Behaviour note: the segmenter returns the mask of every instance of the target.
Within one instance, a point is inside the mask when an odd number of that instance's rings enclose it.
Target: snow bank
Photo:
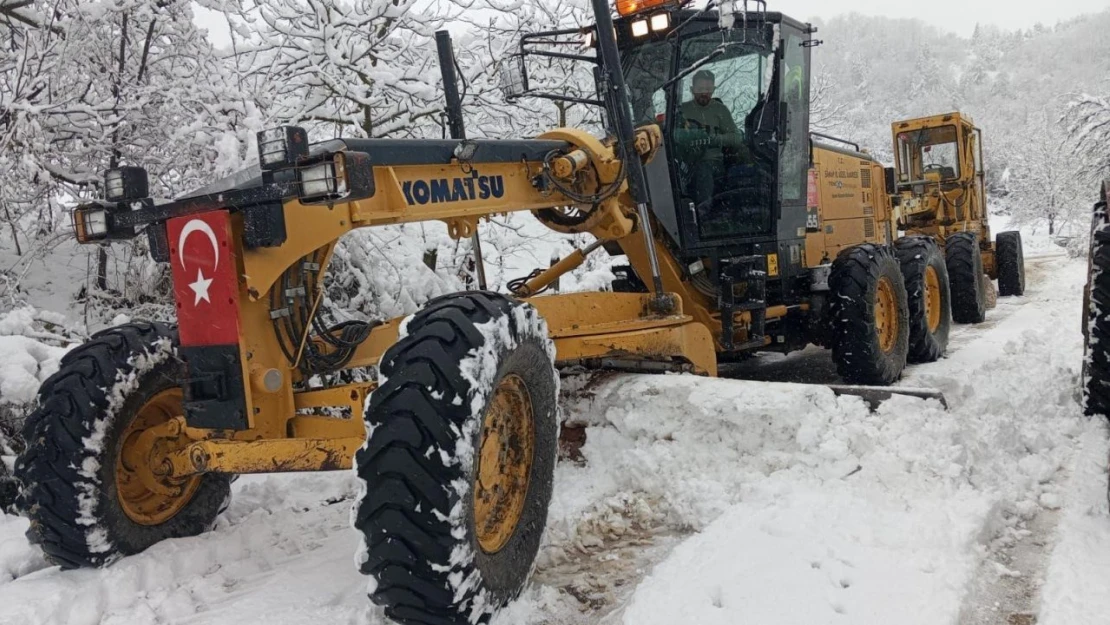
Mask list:
[[[65,332],[65,316],[28,307],[22,307],[0,314],[0,455],[13,455],[23,446],[9,437],[17,438],[24,418],[31,410],[39,387],[44,380],[57,371],[61,359],[74,345],[68,337],[55,331]],[[4,467],[0,467],[0,476],[7,474]],[[0,501],[1,508],[6,502]]]
[[[61,357],[67,352],[67,348],[54,347],[23,336],[0,336],[0,404],[27,404],[33,401],[41,382],[57,371]]]
[[[233,501],[214,531],[193,538],[166,540],[138,556],[123,559],[106,568],[69,571],[47,566],[22,538],[26,520],[0,516],[0,624],[124,625],[187,622],[195,624],[262,623],[269,625],[299,625],[305,623],[359,623],[363,625],[385,625],[389,622],[365,598],[365,578],[349,564],[355,540],[347,525],[349,502],[356,485],[346,474],[299,474],[266,476],[244,476],[236,482]]]
[[[72,346],[58,347],[70,343],[68,338],[46,328],[64,328],[66,324],[64,316],[60,314],[37,310],[31,307],[22,307],[0,314],[0,404],[27,404],[33,400],[41,383],[58,369],[60,359]]]
[[[1058,530],[1059,542],[1052,554],[1042,592],[1042,603],[1038,623],[1045,625],[1068,625],[1105,622],[1110,616],[1110,594],[1106,591],[1110,582],[1110,510],[1107,499],[1107,429],[1105,421],[1098,419],[1089,422],[1081,438],[1081,447],[1071,468],[1073,475],[1071,486],[1065,496],[1065,510]]]

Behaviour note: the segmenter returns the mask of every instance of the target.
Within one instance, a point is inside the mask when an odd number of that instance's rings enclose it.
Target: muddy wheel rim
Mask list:
[[[936,270],[931,266],[927,266],[925,270],[925,309],[928,328],[930,333],[935,333],[941,323],[942,309],[940,282]]]
[[[146,430],[165,423],[182,414],[182,392],[178,387],[161,391],[146,402],[136,413],[122,436],[122,443],[116,464],[116,482],[117,498],[126,516],[139,525],[158,525],[172,518],[186,506],[195,494],[201,479],[199,475],[181,479],[170,478],[152,464],[154,458],[188,443],[183,439],[156,438],[153,447],[144,449],[146,442],[141,435]],[[150,484],[157,484],[157,489],[151,489]]]
[[[513,535],[523,513],[527,497],[534,452],[534,431],[532,402],[523,379],[513,373],[503,377],[495,391],[484,418],[473,499],[476,534],[479,545],[484,553],[492,554],[501,550]]]
[[[896,342],[898,327],[897,309],[893,286],[888,278],[882,276],[878,283],[875,298],[875,322],[877,335],[879,340],[880,348],[884,353],[892,351]]]

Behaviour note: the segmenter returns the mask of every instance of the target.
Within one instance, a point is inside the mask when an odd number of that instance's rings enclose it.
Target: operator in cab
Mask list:
[[[726,172],[726,156],[732,156],[742,163],[750,161],[742,136],[738,130],[731,112],[721,100],[713,97],[715,89],[715,75],[707,70],[699,70],[693,77],[691,85],[692,99],[681,104],[680,127],[677,131],[679,141],[686,149],[686,160],[691,170],[691,189],[699,206],[713,198],[716,183]]]

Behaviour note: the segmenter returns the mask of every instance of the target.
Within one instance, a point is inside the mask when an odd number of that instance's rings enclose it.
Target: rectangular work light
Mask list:
[[[294,165],[301,159],[308,156],[309,148],[307,133],[303,128],[292,126],[284,126],[261,131],[257,134],[260,168],[265,171],[270,171]]]
[[[298,195],[302,203],[311,204],[360,199],[372,196],[374,192],[373,168],[370,164],[368,155],[360,152],[344,151],[312,158],[312,162],[302,164],[297,170]]]
[[[528,91],[528,80],[523,56],[519,54],[513,54],[502,60],[500,66],[499,87],[505,99],[510,101],[520,97]]]
[[[105,207],[95,204],[80,205],[74,209],[72,216],[76,239],[82,244],[107,238],[108,228],[108,215]]]
[[[104,182],[105,190],[105,199],[112,202],[130,201],[147,198],[149,190],[148,174],[142,167],[125,166],[109,170],[105,174]]]

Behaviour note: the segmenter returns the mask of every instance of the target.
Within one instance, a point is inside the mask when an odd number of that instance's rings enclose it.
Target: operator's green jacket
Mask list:
[[[713,98],[705,107],[692,100],[685,102],[681,105],[681,113],[684,120],[688,122],[692,121],[702,125],[709,136],[717,139],[712,146],[707,148],[701,156],[701,160],[712,161],[723,161],[724,157],[722,148],[740,148],[742,142],[737,127],[730,111],[720,100]],[[692,123],[688,128],[697,128]]]

